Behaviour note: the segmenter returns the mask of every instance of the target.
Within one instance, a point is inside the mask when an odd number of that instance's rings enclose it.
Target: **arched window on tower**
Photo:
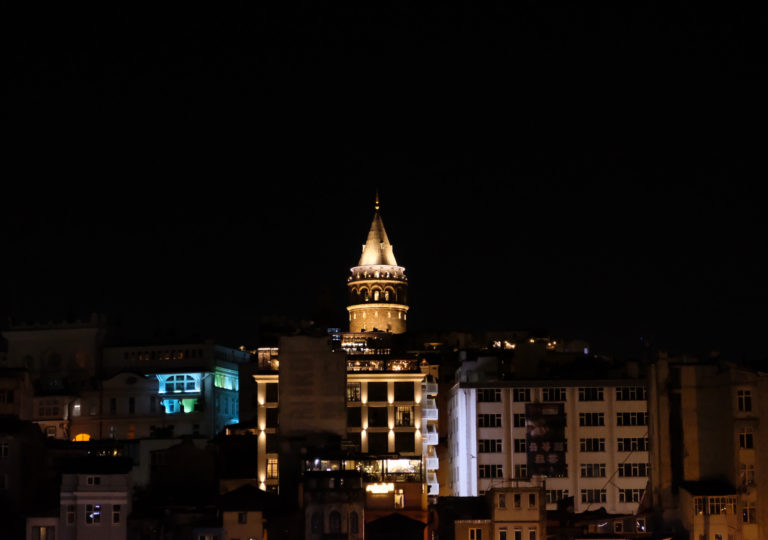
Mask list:
[[[373,293],[374,297],[374,301],[377,302],[379,301],[380,290],[375,290]]]
[[[384,297],[385,301],[389,301],[390,299],[390,292],[389,290],[385,290],[384,293]]]

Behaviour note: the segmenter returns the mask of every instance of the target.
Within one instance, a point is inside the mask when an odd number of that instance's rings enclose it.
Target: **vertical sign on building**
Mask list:
[[[565,476],[565,418],[564,405],[560,403],[527,403],[526,408],[526,447],[528,471],[529,475],[542,475],[552,477]]]

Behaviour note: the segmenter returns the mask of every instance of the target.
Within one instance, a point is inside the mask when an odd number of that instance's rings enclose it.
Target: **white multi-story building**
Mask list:
[[[609,513],[631,513],[636,510],[648,483],[649,471],[647,402],[645,381],[638,378],[545,381],[541,380],[478,380],[466,382],[473,377],[464,377],[452,389],[449,401],[450,493],[456,496],[476,496],[515,479],[529,479],[529,474],[527,430],[526,404],[563,404],[565,426],[560,451],[564,452],[565,467],[546,478],[545,494],[548,509],[555,509],[557,500],[570,496],[574,497],[575,511],[579,512],[604,507]]]

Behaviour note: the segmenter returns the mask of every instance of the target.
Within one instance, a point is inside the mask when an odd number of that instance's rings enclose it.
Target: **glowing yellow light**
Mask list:
[[[534,338],[530,338],[529,341],[530,343],[534,343],[535,339],[534,341]]]
[[[80,442],[85,442],[89,441],[91,438],[90,434],[84,433],[79,433],[81,434],[78,434],[74,437],[73,441]]]
[[[366,491],[372,493],[377,494],[381,494],[394,492],[394,483],[377,483],[375,484],[368,484],[366,487]]]

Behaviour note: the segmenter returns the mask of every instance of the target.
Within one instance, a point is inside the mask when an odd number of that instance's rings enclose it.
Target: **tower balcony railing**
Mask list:
[[[426,459],[426,469],[429,471],[433,471],[439,469],[439,458],[436,456],[427,456]]]
[[[422,418],[425,420],[438,420],[438,410],[434,399],[425,399],[422,404]]]

